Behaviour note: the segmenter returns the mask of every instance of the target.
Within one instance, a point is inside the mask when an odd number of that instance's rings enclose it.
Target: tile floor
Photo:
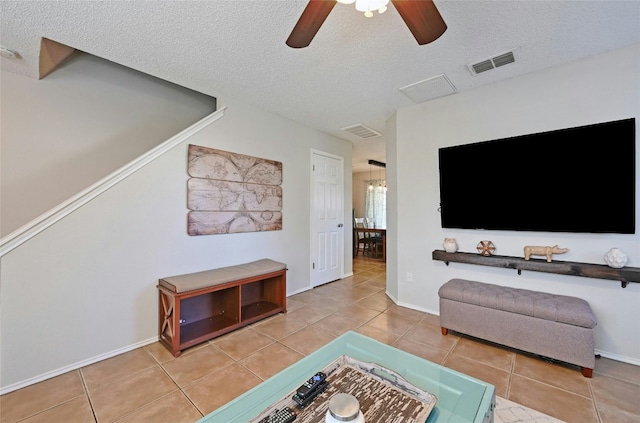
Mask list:
[[[437,316],[397,306],[385,295],[385,265],[378,260],[359,258],[354,263],[354,276],[288,298],[288,313],[275,316],[188,350],[176,359],[161,344],[155,343],[4,395],[0,399],[0,422],[54,422],[193,422],[322,346],[346,331],[353,330],[406,351],[496,385],[497,395],[567,422],[586,423],[640,422],[640,367],[603,358],[597,360],[593,379],[584,378],[576,367],[548,362],[513,350],[455,334],[441,335]]]

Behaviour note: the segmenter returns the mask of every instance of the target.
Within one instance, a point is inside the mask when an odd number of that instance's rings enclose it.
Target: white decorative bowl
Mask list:
[[[626,254],[620,250],[616,248],[612,248],[604,255],[604,259],[607,264],[608,265],[613,268],[621,268],[625,266],[627,262],[628,258]]]

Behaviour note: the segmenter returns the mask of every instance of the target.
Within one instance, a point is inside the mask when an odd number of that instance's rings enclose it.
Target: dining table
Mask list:
[[[382,247],[383,245],[382,258],[385,263],[386,261],[386,228],[354,228],[353,231],[354,236],[353,240],[357,240],[357,232],[364,232],[368,233],[377,234],[382,237]],[[356,251],[354,247],[354,258]]]

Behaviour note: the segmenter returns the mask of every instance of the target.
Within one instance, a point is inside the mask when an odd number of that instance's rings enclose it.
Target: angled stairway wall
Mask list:
[[[88,54],[76,52],[53,72],[40,81],[2,71],[1,86],[2,106],[0,110],[1,126],[0,184],[0,237],[4,237],[92,184],[216,110],[216,99]]]

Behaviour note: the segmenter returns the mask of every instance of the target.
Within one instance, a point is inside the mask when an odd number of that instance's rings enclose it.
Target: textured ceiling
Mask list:
[[[19,53],[19,59],[2,58],[3,69],[37,79],[40,38],[44,37],[106,59],[215,97],[247,103],[352,142],[354,146],[354,171],[368,171],[367,159],[385,161],[384,141],[385,121],[396,109],[415,104],[398,89],[444,73],[459,92],[640,42],[640,1],[534,1],[434,0],[448,28],[442,37],[429,45],[419,46],[392,5],[386,13],[367,19],[349,5],[337,4],[308,48],[291,49],[284,43],[308,2],[293,0],[126,1],[1,1],[0,5],[0,44]],[[515,51],[516,62],[476,76],[471,75],[467,65],[507,51]],[[382,137],[360,141],[340,128],[360,124],[382,133]]]

